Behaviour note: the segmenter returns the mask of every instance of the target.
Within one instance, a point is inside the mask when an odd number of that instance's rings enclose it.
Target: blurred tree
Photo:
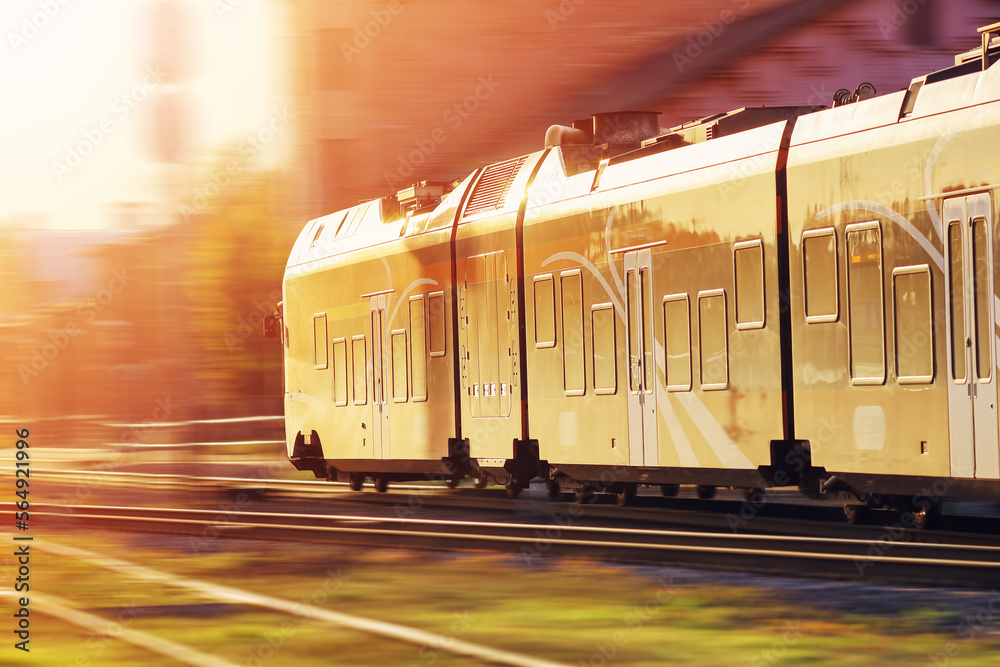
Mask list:
[[[274,339],[264,339],[261,330],[263,317],[271,313],[280,299],[283,270],[297,230],[275,218],[269,208],[267,198],[268,185],[278,173],[246,170],[234,152],[222,157],[192,189],[190,199],[180,207],[182,225],[189,225],[190,255],[188,287],[191,318],[187,328],[194,339],[196,360],[192,375],[201,387],[202,405],[211,412],[230,415],[260,413],[279,414],[281,410],[281,348]]]

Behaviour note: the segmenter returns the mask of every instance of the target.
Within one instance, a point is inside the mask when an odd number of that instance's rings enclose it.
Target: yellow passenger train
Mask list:
[[[662,131],[653,112],[600,113],[585,123],[550,127],[543,150],[484,167],[452,185],[425,183],[309,222],[291,251],[283,282],[282,331],[288,456],[297,468],[360,489],[368,477],[379,491],[395,480],[474,477],[478,482],[504,484],[512,495],[540,475],[552,488],[606,489],[627,503],[642,483],[674,494],[679,484],[696,484],[704,497],[720,486],[750,489],[798,485],[807,495],[845,494],[856,503],[915,503],[919,517],[940,497],[1000,497],[1000,444],[998,422],[997,276],[1000,155],[1000,27],[983,27],[981,48],[956,57],[956,65],[915,79],[907,90],[876,97],[869,85],[838,95],[833,107],[744,108]]]

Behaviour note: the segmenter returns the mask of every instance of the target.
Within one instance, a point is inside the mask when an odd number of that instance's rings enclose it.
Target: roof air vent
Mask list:
[[[476,214],[495,210],[501,207],[520,168],[524,164],[526,156],[502,162],[486,167],[477,182],[463,217],[468,217]]]

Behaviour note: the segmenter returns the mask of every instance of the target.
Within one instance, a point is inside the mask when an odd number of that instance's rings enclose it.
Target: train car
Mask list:
[[[471,470],[481,485],[493,482],[507,486],[513,495],[539,473],[537,443],[531,440],[525,400],[529,390],[524,378],[523,262],[520,224],[523,219],[525,194],[544,152],[538,152],[488,166],[477,175],[472,192],[457,224],[455,246],[458,311],[458,350],[460,374],[456,399],[461,420],[463,438],[467,441]]]
[[[919,505],[946,496],[1000,496],[1000,450],[997,405],[997,276],[996,189],[1000,183],[1000,130],[1000,67],[990,66],[997,50],[984,40],[980,50],[957,56],[955,66],[915,79],[906,90],[823,111],[799,119],[792,137],[787,166],[794,384],[796,435],[810,443],[813,465],[825,472],[820,491],[848,490],[864,504],[881,503],[888,496],[912,497]],[[988,38],[999,26],[989,26],[981,31]]]
[[[283,281],[282,321],[285,358],[285,414],[288,455],[296,468],[313,471],[319,477],[349,482],[357,490],[369,476],[377,489],[384,491],[389,481],[440,476],[453,480],[464,467],[466,445],[461,440],[455,400],[457,371],[453,239],[455,223],[471,181],[471,177],[442,198],[443,185],[418,184],[389,199],[375,200],[311,221],[293,246]]]
[[[450,186],[425,183],[308,223],[292,250],[282,286],[288,456],[298,468],[360,488],[367,477],[382,491],[389,481],[440,476],[453,484],[464,475],[507,486],[512,496],[539,475],[552,489],[609,490],[628,503],[640,484],[657,485],[669,496],[682,484],[695,484],[706,498],[719,486],[749,489],[797,485],[806,495],[848,498],[849,517],[859,504],[910,505],[921,522],[936,500],[948,496],[1000,497],[1000,424],[997,411],[997,206],[1000,166],[992,155],[1000,135],[1000,41],[1000,24],[984,27],[981,48],[956,57],[955,66],[915,79],[908,90],[876,97],[870,85],[838,92],[833,107],[743,108],[664,130],[650,111],[597,114],[585,122],[549,128],[543,150],[484,167]]]
[[[524,235],[529,335],[529,414],[550,416],[531,423],[543,458],[551,466],[554,483],[579,487],[581,480],[616,492],[627,503],[639,483],[660,485],[669,494],[681,483],[697,484],[703,497],[711,496],[716,486],[759,488],[773,484],[774,460],[782,461],[796,444],[787,428],[782,371],[779,260],[784,244],[776,171],[796,118],[816,107],[738,109],[659,134],[654,122],[647,137],[635,131],[651,120],[639,114],[603,114],[594,118],[599,140],[618,153],[578,171],[572,155],[581,153],[577,145],[555,146],[547,156],[529,195]]]

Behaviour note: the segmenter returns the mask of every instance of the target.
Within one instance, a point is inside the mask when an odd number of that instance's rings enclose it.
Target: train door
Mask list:
[[[389,391],[386,385],[387,370],[386,339],[386,324],[387,293],[370,296],[371,357],[370,361],[373,415],[371,420],[374,458],[387,458],[389,454]]]
[[[467,260],[464,287],[465,299],[461,302],[463,325],[467,325],[466,338],[468,348],[465,376],[470,413],[473,418],[488,417],[509,418],[511,409],[511,357],[510,318],[507,267],[505,253],[500,251],[472,257]]]
[[[951,199],[944,201],[943,216],[946,227],[948,282],[947,288],[949,411],[952,476],[1000,479],[1000,443],[998,439],[995,320],[993,236],[991,199],[989,193]]]
[[[653,466],[658,465],[655,360],[654,349],[652,275],[651,249],[636,250],[624,254],[626,302],[626,337],[628,370],[629,464],[635,466]]]

